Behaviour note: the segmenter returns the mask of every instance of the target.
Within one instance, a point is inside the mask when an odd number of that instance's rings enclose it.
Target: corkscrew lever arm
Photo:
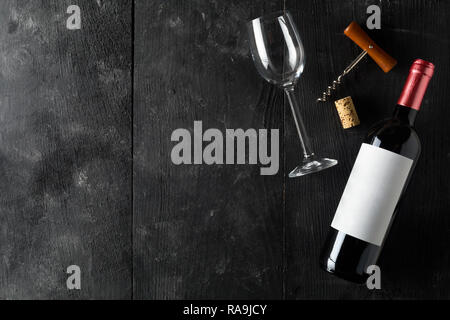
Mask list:
[[[344,34],[356,43],[363,51],[344,71],[333,83],[331,86],[328,86],[327,91],[323,92],[322,97],[317,99],[318,102],[322,102],[327,101],[328,98],[341,82],[342,77],[351,71],[361,60],[367,53],[376,62],[385,73],[389,72],[392,68],[396,65],[397,61],[389,55],[375,43],[354,20],[344,31]]]

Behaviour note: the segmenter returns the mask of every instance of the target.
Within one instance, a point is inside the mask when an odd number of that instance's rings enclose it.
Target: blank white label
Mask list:
[[[384,149],[363,143],[361,147],[331,225],[333,228],[359,239],[376,245],[381,246],[394,211],[400,197],[413,163],[413,160]]]

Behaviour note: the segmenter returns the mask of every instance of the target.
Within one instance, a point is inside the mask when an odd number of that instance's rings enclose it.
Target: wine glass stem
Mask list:
[[[290,87],[284,89],[289,102],[289,103],[297,130],[303,153],[305,158],[312,157],[313,153],[310,146],[310,142],[301,116],[298,101],[294,92],[294,87]]]

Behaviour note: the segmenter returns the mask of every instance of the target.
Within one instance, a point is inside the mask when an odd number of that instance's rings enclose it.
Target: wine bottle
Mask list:
[[[420,154],[421,147],[419,139],[413,126],[428,84],[434,72],[434,64],[417,58],[412,65],[404,87],[391,118],[380,122],[370,129],[360,149],[332,222],[320,259],[320,264],[323,269],[341,278],[359,283],[364,283],[368,277],[367,268],[371,265],[375,265],[382,249],[386,236],[398,210],[398,204],[407,186]]]

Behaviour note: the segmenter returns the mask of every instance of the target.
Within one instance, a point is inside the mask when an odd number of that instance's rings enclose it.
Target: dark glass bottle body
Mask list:
[[[323,269],[344,279],[358,283],[364,283],[368,276],[366,272],[368,266],[375,265],[380,254],[383,245],[379,246],[364,241],[356,238],[330,227],[328,235],[320,257],[320,264]],[[370,130],[364,142],[373,146],[385,149],[413,160],[413,165],[403,188],[402,195],[404,193],[420,154],[421,148],[420,141],[413,127],[416,116],[418,111],[412,108],[400,105],[397,105],[392,118],[380,122],[374,125]],[[391,225],[397,214],[400,199],[391,218],[390,225]],[[390,228],[389,226],[384,239],[385,240]]]

